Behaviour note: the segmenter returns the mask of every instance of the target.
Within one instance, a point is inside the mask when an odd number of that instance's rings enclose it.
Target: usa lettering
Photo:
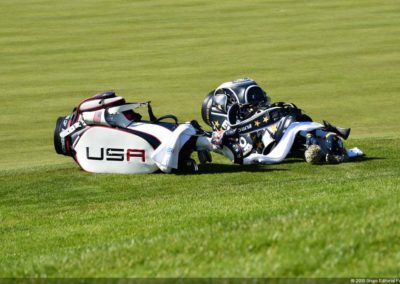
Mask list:
[[[114,161],[125,161],[125,160],[129,162],[134,159],[139,159],[143,162],[147,161],[146,160],[145,155],[146,157],[145,150],[139,149],[125,149],[127,150],[120,148],[105,148],[107,149],[101,148],[97,151],[90,149],[88,148],[90,147],[86,147],[86,155],[87,159],[92,160],[96,160],[103,161],[101,160]]]

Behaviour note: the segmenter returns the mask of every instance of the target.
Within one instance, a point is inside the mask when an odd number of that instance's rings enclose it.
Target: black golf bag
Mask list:
[[[278,145],[289,126],[294,123],[305,122],[312,122],[312,119],[294,104],[281,102],[272,103],[265,91],[253,80],[246,78],[222,84],[206,96],[203,102],[201,111],[204,122],[218,132],[224,132],[223,142],[228,145],[236,145],[236,152],[239,157],[236,161],[240,162],[246,157],[254,153],[267,155]],[[335,160],[341,163],[345,158],[345,150],[339,136],[347,140],[350,130],[336,127],[324,121],[324,125],[317,128],[313,127],[308,133],[299,132],[291,146],[290,155],[301,155],[314,144],[318,146],[321,154],[312,161],[318,162],[327,161],[331,162]],[[334,158],[331,156],[339,156]]]

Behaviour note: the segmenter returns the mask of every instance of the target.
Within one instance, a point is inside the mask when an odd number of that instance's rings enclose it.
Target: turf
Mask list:
[[[400,170],[399,144],[400,38],[399,1],[184,1],[97,1],[1,0],[0,7],[5,15],[0,19],[0,82],[2,87],[0,115],[0,276],[75,276],[79,277],[102,276],[316,276],[323,277],[344,276],[400,276],[399,182]],[[81,172],[72,160],[54,153],[52,137],[56,118],[69,112],[80,100],[103,90],[113,89],[130,101],[152,100],[156,114],[174,113],[183,121],[195,118],[200,121],[200,105],[206,93],[222,82],[249,75],[266,89],[274,101],[293,101],[317,120],[325,119],[339,125],[352,126],[352,135],[346,145],[359,147],[367,153],[366,159],[336,166],[311,166],[299,160],[290,160],[280,165],[242,168],[231,164],[220,157],[214,155],[214,164],[203,166],[199,175],[98,175]]]

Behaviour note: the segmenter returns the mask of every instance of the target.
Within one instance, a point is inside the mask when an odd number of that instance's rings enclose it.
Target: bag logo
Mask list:
[[[125,149],[127,150],[120,148],[100,148],[100,151],[99,151],[96,156],[93,152],[94,151],[89,150],[89,147],[86,147],[86,155],[87,159],[92,160],[96,160],[100,161],[104,160],[111,161],[122,161],[127,160],[125,161],[129,162],[134,158],[140,158],[142,162],[145,162],[146,160],[145,150],[141,149]]]

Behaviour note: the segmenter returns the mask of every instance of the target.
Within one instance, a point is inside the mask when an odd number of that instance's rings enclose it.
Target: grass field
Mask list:
[[[0,191],[0,277],[20,276],[77,277],[106,276],[213,276],[400,277],[400,192],[399,116],[400,94],[400,1],[263,1],[259,0],[221,1],[174,0],[132,1],[1,0],[0,9],[4,14],[0,19]],[[174,113],[183,121],[194,119],[201,121],[200,106],[205,95],[220,83],[245,76],[252,77],[267,90],[274,101],[294,101],[316,120],[325,119],[339,125],[352,127],[352,134],[346,146],[359,146],[368,156],[365,160],[333,166],[312,166],[294,159],[275,166],[238,167],[215,155],[215,163],[202,167],[200,175],[99,175],[82,172],[72,160],[55,154],[53,147],[53,131],[56,117],[68,114],[79,101],[103,90],[113,89],[130,101],[152,100],[156,114]]]

